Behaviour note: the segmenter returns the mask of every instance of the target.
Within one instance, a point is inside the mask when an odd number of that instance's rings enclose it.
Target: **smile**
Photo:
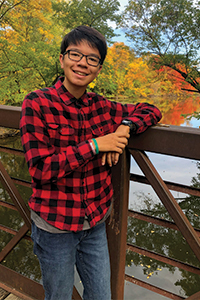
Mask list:
[[[78,71],[74,71],[73,69],[73,72],[79,75],[83,76],[87,76],[89,75]]]

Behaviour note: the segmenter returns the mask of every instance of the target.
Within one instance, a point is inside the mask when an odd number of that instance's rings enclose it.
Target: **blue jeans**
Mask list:
[[[83,284],[84,289],[83,296],[84,300],[111,300],[110,283],[110,266],[105,225],[105,223],[100,224],[93,228],[80,232],[60,233],[50,233],[38,228],[33,222],[32,227],[32,238],[34,242],[34,252],[37,256],[39,260],[42,274],[43,284],[45,292],[45,300],[71,300],[74,281],[74,266],[76,265],[78,272]]]

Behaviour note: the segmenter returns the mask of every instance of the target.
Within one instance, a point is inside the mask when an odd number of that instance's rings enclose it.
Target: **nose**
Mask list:
[[[86,55],[83,55],[83,57],[81,59],[78,63],[80,65],[88,66],[86,65],[88,65],[87,62]]]

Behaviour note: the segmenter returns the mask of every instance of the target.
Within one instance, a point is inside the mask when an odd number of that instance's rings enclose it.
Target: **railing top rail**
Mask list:
[[[8,128],[19,129],[19,124],[21,112],[21,107],[8,106],[4,105],[0,105],[0,127],[4,127]]]
[[[200,151],[199,153],[200,145],[200,129],[196,128],[177,126],[172,125],[164,126],[158,125],[150,128],[145,132],[139,135],[133,136],[129,141],[128,148],[141,150],[163,154],[186,158],[191,159],[200,160]]]
[[[170,125],[159,125],[150,128],[145,132],[139,135],[134,136],[130,138],[128,147],[131,149],[135,149],[158,153],[168,155],[187,158],[191,159],[200,160],[200,129],[196,128],[178,126]],[[21,112],[21,107],[17,107],[2,105],[0,105],[0,126],[5,127],[17,129],[19,128],[19,124]]]

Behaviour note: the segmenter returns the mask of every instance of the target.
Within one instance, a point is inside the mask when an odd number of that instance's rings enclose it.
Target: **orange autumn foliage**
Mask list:
[[[139,98],[151,100],[152,102],[158,97],[169,95],[171,100],[171,95],[178,97],[182,94],[182,88],[188,88],[189,86],[181,80],[180,75],[172,69],[165,67],[160,68],[159,70],[155,70],[153,66],[150,63],[150,57],[137,57],[132,49],[123,43],[116,43],[108,48],[108,53],[101,72],[97,79],[89,85],[91,89],[97,92],[103,93],[107,96],[111,95],[117,98],[120,96],[125,96],[134,99]]]

